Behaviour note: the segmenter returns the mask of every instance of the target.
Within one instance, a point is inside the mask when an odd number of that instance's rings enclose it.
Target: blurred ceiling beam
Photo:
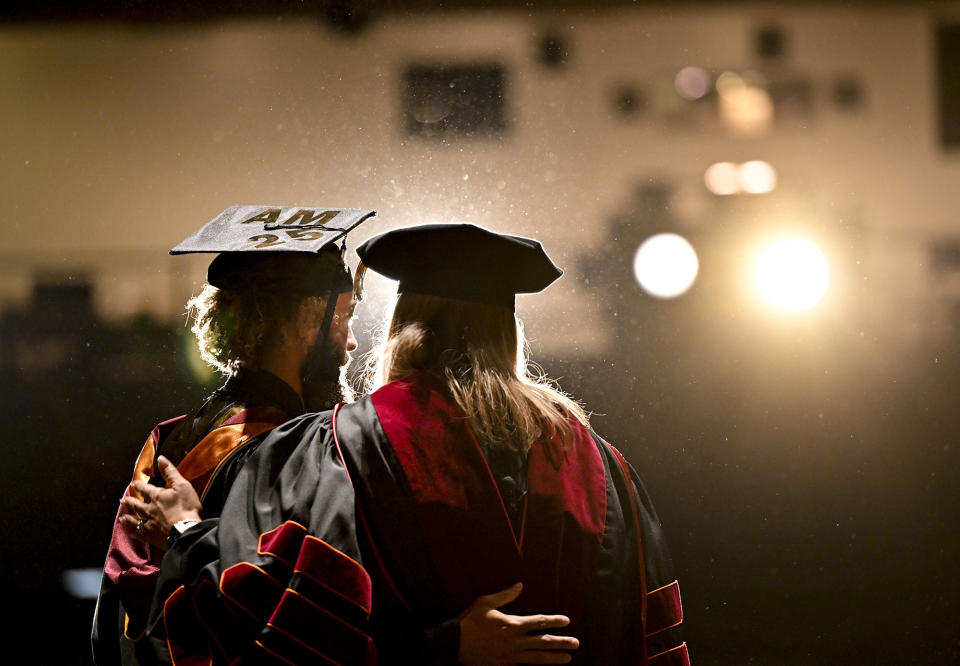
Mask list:
[[[586,10],[613,9],[638,5],[702,5],[707,6],[745,4],[736,0],[673,0],[668,3],[661,0],[536,0],[525,2],[514,0],[460,0],[445,2],[434,0],[249,0],[168,0],[162,3],[151,0],[95,0],[84,2],[73,0],[9,0],[0,6],[0,25],[52,22],[113,22],[143,24],[192,22],[242,16],[260,17],[314,16],[347,33],[359,32],[377,17],[397,13],[418,13],[490,9],[525,11],[573,9]],[[861,5],[865,7],[890,6],[934,6],[941,4],[933,0],[819,0],[821,5]],[[757,6],[782,4],[782,0],[754,0],[750,4]]]

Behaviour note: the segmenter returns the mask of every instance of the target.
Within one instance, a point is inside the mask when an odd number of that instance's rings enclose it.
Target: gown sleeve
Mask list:
[[[652,666],[689,666],[689,654],[681,632],[683,616],[678,585],[660,519],[638,473],[615,448],[593,433],[601,452],[608,477],[607,518],[591,602],[594,613],[604,619],[593,626],[605,627],[604,634],[642,637],[642,641],[628,648],[633,653],[623,652],[623,647],[601,645],[603,657],[611,663],[648,663]],[[624,599],[621,606],[609,603],[621,589],[634,589],[638,592]],[[582,645],[596,645],[596,639],[587,636]]]
[[[123,664],[136,664],[146,666],[154,662],[147,642],[142,640],[147,623],[152,591],[157,581],[162,553],[129,535],[121,525],[120,518],[129,510],[120,505],[114,521],[94,616],[91,640],[93,661],[100,666],[119,666]],[[132,480],[149,481],[153,470],[153,462],[160,443],[183,421],[184,417],[178,417],[158,424],[150,433],[142,448],[134,467]],[[123,494],[137,496],[128,485]]]
[[[255,445],[243,448],[236,463],[225,466],[205,496],[204,515],[208,517],[207,503],[223,501],[219,517],[209,517],[183,534],[163,560],[151,614],[150,636],[160,650],[166,649],[172,664],[190,664],[199,659],[237,663],[266,662],[321,663],[325,660],[357,664],[373,663],[375,650],[368,626],[371,601],[371,580],[360,563],[355,527],[353,490],[330,432],[330,412],[302,416],[275,429]]]

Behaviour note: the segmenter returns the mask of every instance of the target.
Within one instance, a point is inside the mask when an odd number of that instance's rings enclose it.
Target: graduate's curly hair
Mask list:
[[[443,379],[455,401],[465,414],[479,440],[489,446],[508,446],[519,451],[527,451],[535,442],[555,433],[565,440],[572,430],[571,417],[587,425],[587,415],[580,405],[557,388],[528,357],[528,348],[519,319],[506,307],[415,293],[400,293],[386,334],[371,354],[366,380],[366,389],[371,390],[418,370],[430,371]]]
[[[248,286],[242,289],[223,290],[206,283],[199,293],[187,302],[188,317],[193,321],[191,329],[196,337],[201,358],[225,375],[234,375],[240,368],[258,369],[264,349],[276,342],[287,324],[297,319],[304,305],[310,308],[310,314],[316,317],[319,325],[327,298]]]

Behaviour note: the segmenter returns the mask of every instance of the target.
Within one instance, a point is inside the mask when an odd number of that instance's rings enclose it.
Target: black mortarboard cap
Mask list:
[[[553,263],[538,241],[518,236],[497,233],[472,224],[431,224],[396,229],[371,238],[357,248],[357,253],[365,266],[389,278],[399,281],[399,291],[419,293],[513,307],[515,294],[540,292],[562,275],[562,271]]]
[[[207,277],[209,283],[221,289],[241,289],[253,286],[281,289],[309,294],[340,293],[353,289],[352,279],[342,260],[341,252],[335,245],[354,228],[376,213],[370,210],[329,208],[316,206],[265,206],[243,205],[228,208],[171,250],[170,254],[201,253],[218,253],[208,268]]]

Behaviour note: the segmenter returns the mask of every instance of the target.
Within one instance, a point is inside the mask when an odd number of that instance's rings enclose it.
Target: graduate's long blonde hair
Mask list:
[[[586,424],[587,416],[581,406],[560,391],[540,373],[534,374],[527,358],[527,346],[521,324],[510,308],[416,293],[400,293],[386,334],[372,353],[365,388],[370,391],[417,370],[431,371],[442,379],[456,403],[463,410],[480,442],[492,446],[507,446],[525,452],[538,440],[556,433],[564,440],[571,430],[570,416]]]

